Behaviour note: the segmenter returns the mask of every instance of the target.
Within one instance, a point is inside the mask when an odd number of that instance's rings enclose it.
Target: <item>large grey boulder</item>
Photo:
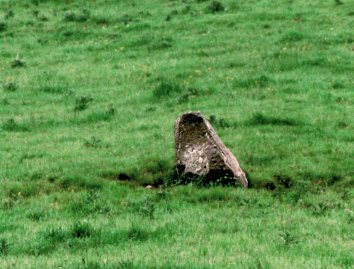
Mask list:
[[[177,118],[174,131],[176,151],[177,173],[180,175],[191,174],[205,177],[212,181],[222,178],[235,178],[244,187],[248,187],[248,181],[245,174],[240,167],[238,161],[228,148],[223,143],[208,121],[198,112],[187,112]]]

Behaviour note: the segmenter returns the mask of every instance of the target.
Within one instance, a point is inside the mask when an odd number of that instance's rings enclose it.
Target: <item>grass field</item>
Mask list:
[[[194,0],[108,1],[0,0],[0,268],[296,268],[353,268],[354,224],[353,202],[354,153],[354,0],[307,1],[303,0],[216,1]],[[247,173],[253,188],[175,186],[167,184],[174,167],[173,125],[176,117],[186,111],[199,111],[209,119],[223,141],[237,157],[241,166]],[[143,186],[163,181],[165,185],[149,190]]]

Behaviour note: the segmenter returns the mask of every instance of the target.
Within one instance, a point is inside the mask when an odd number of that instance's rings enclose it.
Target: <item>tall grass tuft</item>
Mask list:
[[[175,81],[166,79],[162,79],[156,87],[153,92],[153,96],[158,99],[161,99],[169,97],[177,93],[181,93],[182,91],[182,87],[178,84]]]
[[[96,231],[89,223],[85,222],[75,222],[71,228],[71,230],[70,232],[72,237],[80,239],[84,238],[88,238],[94,235]]]
[[[4,256],[8,255],[10,247],[9,243],[8,243],[7,239],[3,238],[1,238],[0,241],[0,256]]]

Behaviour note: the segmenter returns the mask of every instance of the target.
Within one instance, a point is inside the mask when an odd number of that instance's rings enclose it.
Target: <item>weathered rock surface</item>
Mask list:
[[[208,121],[198,112],[187,112],[177,118],[174,131],[176,151],[177,173],[180,175],[187,174],[191,174],[205,177],[211,179],[216,179],[224,177],[235,177],[243,187],[248,187],[248,181],[245,174],[240,167],[238,161],[228,148],[223,143]]]

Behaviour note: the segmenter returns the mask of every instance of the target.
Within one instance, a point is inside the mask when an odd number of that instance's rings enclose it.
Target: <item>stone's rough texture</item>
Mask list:
[[[188,112],[177,118],[175,125],[175,140],[176,152],[177,170],[178,174],[192,174],[202,176],[212,179],[216,179],[224,176],[235,177],[243,187],[248,187],[248,181],[244,173],[240,167],[236,158],[226,146],[222,142],[208,121],[198,112]]]

